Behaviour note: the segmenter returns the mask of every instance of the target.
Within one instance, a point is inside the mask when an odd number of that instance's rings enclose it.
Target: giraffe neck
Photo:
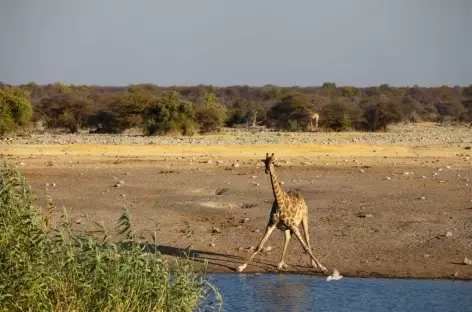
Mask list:
[[[270,171],[270,175],[272,186],[274,196],[279,206],[283,205],[283,191],[277,179],[277,177],[275,173],[275,170],[273,166],[271,166]]]

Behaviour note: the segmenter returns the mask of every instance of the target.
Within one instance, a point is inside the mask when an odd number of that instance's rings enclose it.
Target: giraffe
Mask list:
[[[300,242],[305,251],[310,255],[312,267],[321,269],[325,274],[328,270],[315,258],[311,250],[308,229],[308,208],[302,196],[293,192],[285,192],[279,183],[275,172],[274,161],[274,152],[270,157],[267,152],[266,159],[261,160],[265,165],[265,173],[270,175],[274,197],[275,197],[270,214],[269,220],[263,237],[256,249],[243,265],[238,267],[236,271],[241,272],[246,268],[248,264],[261,250],[271,234],[276,228],[284,232],[284,245],[280,261],[276,267],[281,270],[287,267],[284,260],[288,244],[293,233]],[[305,233],[306,243],[301,234],[299,228],[301,222]]]
[[[313,131],[313,120],[315,120],[315,126],[318,130],[319,118],[319,114],[315,112],[316,113],[310,112],[309,119],[310,117],[310,131]]]

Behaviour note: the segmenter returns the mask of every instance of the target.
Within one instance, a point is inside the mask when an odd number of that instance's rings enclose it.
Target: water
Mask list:
[[[250,275],[222,274],[214,274],[208,276],[209,281],[218,288],[224,300],[223,307],[224,311],[235,312],[241,311],[248,312],[262,312],[331,311],[350,312],[357,311],[372,312],[411,311],[418,312],[449,311],[460,312],[464,311],[472,312],[472,282],[465,281],[394,279],[350,278],[345,277],[338,281],[327,282],[325,278],[305,275],[277,275],[268,274],[260,276]]]

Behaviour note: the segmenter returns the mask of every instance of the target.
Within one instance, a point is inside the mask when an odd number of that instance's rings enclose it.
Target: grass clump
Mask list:
[[[103,237],[99,238],[88,234],[82,235],[75,235],[72,230],[70,220],[65,209],[58,225],[54,226],[51,216],[54,205],[49,201],[47,214],[42,214],[32,204],[32,196],[29,185],[17,170],[4,163],[0,173],[0,311],[190,311],[194,311],[204,301],[207,293],[215,289],[200,275],[194,272],[189,260],[178,260],[172,268],[160,255],[143,252],[143,247],[135,239],[129,214],[126,209],[117,224],[118,234],[125,236],[121,241],[114,243],[109,242],[110,238],[102,224]],[[214,309],[220,303],[214,303]]]

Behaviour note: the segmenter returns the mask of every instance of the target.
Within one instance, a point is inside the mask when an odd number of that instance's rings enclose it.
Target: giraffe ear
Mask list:
[[[273,158],[274,157],[274,153],[272,153],[271,157]]]

